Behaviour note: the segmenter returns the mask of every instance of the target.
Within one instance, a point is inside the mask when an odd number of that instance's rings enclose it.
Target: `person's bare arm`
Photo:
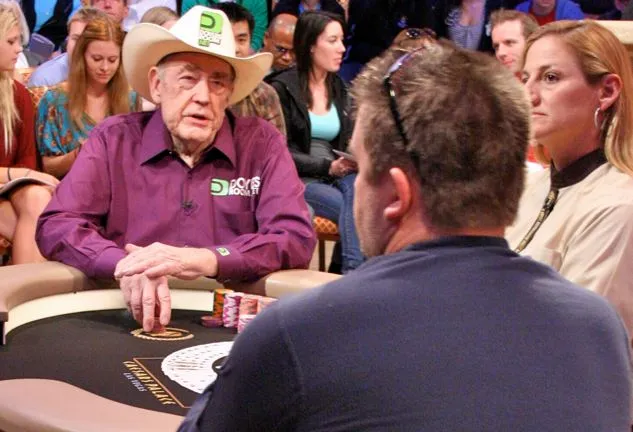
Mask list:
[[[77,158],[79,147],[69,153],[57,156],[43,156],[42,158],[43,168],[45,172],[50,174],[58,178],[61,178],[68,173],[72,165]]]

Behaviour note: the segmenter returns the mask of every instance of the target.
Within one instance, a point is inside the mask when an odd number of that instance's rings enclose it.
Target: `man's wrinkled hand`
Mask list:
[[[141,274],[122,277],[119,282],[124,299],[128,309],[132,314],[135,320],[142,325],[144,331],[150,332],[159,327],[167,326],[171,317],[171,300],[167,278],[161,277],[151,279],[146,276]]]
[[[130,244],[126,245],[125,249],[129,254],[116,265],[114,277],[118,279],[125,277],[141,274],[151,279],[167,276],[171,276],[182,279],[194,279],[202,276],[211,277],[217,275],[217,259],[214,253],[207,249],[201,248],[182,248],[170,246],[160,243],[154,243],[146,247],[141,247]]]

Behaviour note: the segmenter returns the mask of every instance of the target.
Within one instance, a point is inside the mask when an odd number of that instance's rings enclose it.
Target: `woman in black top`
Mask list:
[[[363,261],[353,220],[353,185],[356,174],[356,164],[350,160],[337,156],[334,151],[345,151],[351,134],[352,125],[347,112],[347,90],[345,84],[336,73],[340,67],[345,49],[343,44],[344,24],[343,17],[327,12],[305,12],[298,20],[294,35],[294,46],[296,57],[296,67],[276,75],[269,83],[278,91],[286,122],[288,144],[299,174],[306,185],[305,198],[317,215],[338,222],[342,248],[342,271],[346,272],[356,267]]]

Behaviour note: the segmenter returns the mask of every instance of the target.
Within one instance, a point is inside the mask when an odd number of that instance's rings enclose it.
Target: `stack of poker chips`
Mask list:
[[[235,292],[226,294],[224,301],[222,318],[224,327],[229,328],[237,328],[239,319],[239,310],[242,298],[244,297],[244,293]]]
[[[214,292],[214,300],[213,311],[211,316],[202,317],[202,324],[208,327],[216,327],[237,328],[238,334],[253,320],[255,316],[278,299],[256,295],[237,292],[227,289],[216,289]]]
[[[237,328],[237,332],[240,333],[245,329],[246,325],[248,325],[256,316],[256,314],[246,314],[242,315],[242,313],[239,317],[239,320]]]

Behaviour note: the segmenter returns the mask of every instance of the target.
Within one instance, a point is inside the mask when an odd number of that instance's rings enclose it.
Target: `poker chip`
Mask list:
[[[233,290],[221,288],[214,290],[214,299],[212,315],[217,318],[222,319],[223,313],[223,309],[224,301],[226,294],[233,292]]]
[[[239,316],[246,315],[254,315],[257,313],[258,305],[258,301],[261,296],[250,294],[245,294],[242,299],[239,306]]]
[[[204,327],[211,328],[218,328],[223,326],[223,322],[222,318],[215,317],[210,315],[206,315],[201,317],[201,323]]]
[[[263,297],[263,296],[258,299],[257,314],[261,313],[264,309],[272,304],[278,300],[275,298],[267,297]]]
[[[237,329],[237,333],[241,333],[245,328],[256,316],[255,314],[240,314]]]
[[[239,309],[241,301],[244,295],[243,293],[235,292],[231,293],[227,293],[224,299],[224,303],[222,319],[224,327],[231,328],[236,328],[238,324],[239,314]]]

